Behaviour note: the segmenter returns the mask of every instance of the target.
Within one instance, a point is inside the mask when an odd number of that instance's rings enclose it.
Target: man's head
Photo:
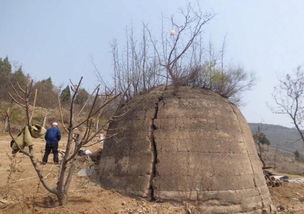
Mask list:
[[[57,127],[58,125],[58,123],[57,122],[53,122],[52,125],[53,127]]]

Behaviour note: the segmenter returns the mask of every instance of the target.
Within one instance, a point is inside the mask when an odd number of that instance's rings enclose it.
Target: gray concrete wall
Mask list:
[[[205,213],[221,212],[225,213],[238,212],[255,212],[270,211],[271,199],[262,171],[260,163],[248,124],[236,106],[220,96],[208,90],[185,87],[179,87],[177,92],[173,87],[164,91],[162,86],[147,94],[139,96],[130,101],[128,105],[121,109],[121,113],[125,112],[124,116],[110,124],[108,136],[117,135],[105,142],[100,164],[100,182],[104,187],[117,190],[121,192],[157,200],[195,201]]]

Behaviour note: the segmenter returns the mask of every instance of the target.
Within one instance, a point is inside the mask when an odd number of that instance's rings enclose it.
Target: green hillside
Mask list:
[[[277,125],[258,123],[249,123],[249,126],[254,134],[257,130],[259,125],[261,131],[264,132],[267,137],[270,141],[272,147],[277,148],[280,150],[291,152],[298,150],[302,153],[304,152],[304,143],[300,142],[300,137],[295,128],[289,128]]]

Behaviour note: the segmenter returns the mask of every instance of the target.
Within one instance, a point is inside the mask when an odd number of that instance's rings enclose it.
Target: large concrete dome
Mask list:
[[[115,121],[111,122],[100,161],[100,181],[103,186],[126,194],[139,196],[157,200],[195,201],[204,213],[258,213],[270,211],[271,199],[264,177],[251,132],[246,121],[236,106],[221,96],[209,90],[187,87],[180,87],[176,90],[172,87],[167,88],[159,87],[145,94],[137,96],[120,109]]]

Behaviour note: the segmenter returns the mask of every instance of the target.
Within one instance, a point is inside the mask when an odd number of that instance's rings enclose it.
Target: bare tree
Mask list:
[[[32,151],[28,152],[16,143],[18,148],[21,153],[30,158],[32,164],[38,176],[40,181],[46,190],[56,196],[60,205],[67,203],[68,192],[74,171],[75,163],[77,159],[77,155],[80,149],[87,144],[102,131],[106,129],[107,123],[100,126],[98,130],[93,131],[93,122],[97,115],[101,116],[100,113],[103,109],[120,95],[107,96],[107,99],[104,99],[102,103],[98,103],[98,98],[100,95],[100,90],[98,87],[95,91],[93,101],[85,117],[80,118],[76,118],[77,113],[75,111],[75,101],[79,92],[82,80],[82,77],[79,82],[76,84],[71,83],[71,87],[72,95],[69,110],[69,121],[67,127],[63,122],[63,125],[67,133],[67,140],[65,148],[65,152],[62,159],[56,185],[51,187],[47,182]],[[32,89],[32,83],[31,83],[25,87],[27,88],[23,88],[17,83],[18,88],[13,88],[14,92],[9,94],[13,101],[24,109],[26,116],[26,125],[31,126],[30,115],[30,97]],[[80,127],[84,128],[83,135],[75,137],[74,133],[75,129]],[[7,113],[9,132],[13,141],[15,140],[10,127],[10,115]],[[61,105],[59,101],[59,107],[61,114],[62,112]]]
[[[142,25],[141,36],[135,37],[133,27],[126,30],[126,43],[124,47],[120,49],[116,40],[112,44],[112,52],[114,72],[114,87],[116,92],[128,91],[126,92],[127,99],[137,94],[162,84],[172,84],[177,85],[180,81],[183,64],[188,65],[192,58],[191,49],[201,53],[201,49],[196,48],[195,42],[199,38],[200,40],[203,27],[213,18],[213,14],[203,13],[200,9],[196,10],[189,4],[185,10],[180,10],[179,17],[171,16],[165,24],[165,17],[162,17],[162,28],[160,38],[156,39],[152,34],[147,24]],[[181,25],[176,19],[181,19]]]
[[[112,52],[114,72],[114,88],[116,93],[121,93],[127,91],[125,94],[126,98],[128,99],[139,93],[150,89],[162,83],[160,75],[160,67],[157,61],[156,54],[152,48],[150,48],[149,43],[147,39],[147,30],[144,24],[142,30],[142,35],[140,38],[136,39],[133,33],[133,29],[126,29],[126,46],[124,51],[120,51],[118,46],[117,41],[113,41],[112,46]]]
[[[183,63],[189,64],[194,56],[193,54],[197,51],[201,52],[201,49],[195,49],[193,44],[195,44],[197,39],[201,39],[201,35],[203,27],[214,17],[214,14],[207,13],[203,13],[198,4],[198,8],[196,11],[189,3],[185,10],[180,10],[181,19],[182,19],[181,23],[177,22],[175,17],[173,16],[170,17],[169,26],[171,30],[169,36],[164,30],[164,25],[162,28],[161,43],[157,43],[157,40],[153,38],[151,31],[146,27],[149,34],[150,40],[158,57],[159,64],[165,68],[166,73],[172,82],[173,85],[179,85],[180,83],[181,74]],[[191,47],[193,47],[191,52]]]
[[[180,10],[177,16],[172,16],[168,18],[162,17],[161,32],[159,36],[154,36],[148,24],[143,24],[141,36],[135,37],[133,28],[126,31],[126,43],[123,49],[119,47],[117,41],[113,41],[112,50],[114,73],[114,87],[116,92],[127,91],[126,96],[126,100],[137,94],[145,91],[160,85],[189,86],[207,88],[216,92],[236,103],[240,103],[240,94],[245,91],[250,89],[254,83],[254,77],[245,72],[241,67],[229,66],[224,66],[225,39],[219,54],[213,47],[210,42],[208,50],[203,46],[203,30],[214,16],[212,13],[202,12],[198,4],[195,8],[188,4],[185,10]]]
[[[273,96],[276,106],[273,110],[274,113],[288,115],[298,132],[300,136],[302,142],[304,143],[304,131],[303,133],[304,127],[304,73],[302,67],[298,67],[296,71],[290,74],[287,74],[283,79],[279,80],[279,85],[274,88]]]

